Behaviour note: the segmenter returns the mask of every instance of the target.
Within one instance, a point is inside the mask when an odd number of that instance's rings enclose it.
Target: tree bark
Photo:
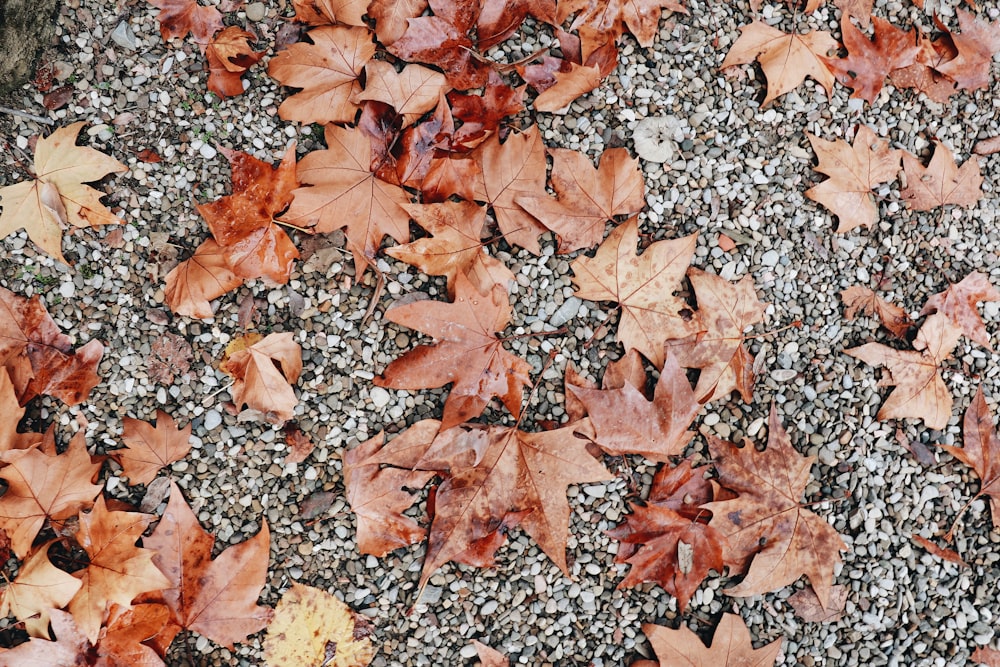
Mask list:
[[[33,74],[36,59],[41,49],[48,44],[54,32],[56,12],[59,5],[59,0],[0,0],[0,82],[0,95],[9,93],[23,85]]]

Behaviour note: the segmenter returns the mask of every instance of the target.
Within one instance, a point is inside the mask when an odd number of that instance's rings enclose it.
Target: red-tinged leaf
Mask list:
[[[162,162],[162,158],[156,151],[147,148],[139,151],[136,155],[139,160],[145,163],[158,163]]]
[[[295,20],[313,26],[343,24],[354,26],[365,26],[364,16],[368,7],[368,0],[292,0],[292,4],[295,11]]]
[[[510,661],[504,654],[476,640],[472,640],[471,644],[476,650],[477,655],[482,667],[509,667]]]
[[[962,559],[958,553],[951,549],[944,548],[939,546],[930,540],[920,535],[915,534],[911,536],[913,542],[931,554],[945,561],[964,567],[968,567],[968,564]]]
[[[903,153],[902,160],[908,186],[900,193],[911,209],[918,211],[926,211],[950,204],[968,207],[974,206],[983,196],[982,185],[983,180],[977,158],[973,156],[958,169],[953,154],[940,142],[935,142],[935,149],[929,165],[925,168],[918,158],[907,152]]]
[[[556,19],[556,0],[483,0],[476,24],[477,41],[480,50],[484,51],[504,41],[518,30],[526,17],[530,15],[540,22],[558,26]]]
[[[974,270],[958,283],[952,284],[944,291],[929,297],[920,314],[922,316],[937,312],[941,313],[967,337],[990,350],[990,336],[976,307],[977,302],[1000,301],[1000,292],[990,282],[988,275]]]
[[[988,87],[990,82],[990,69],[993,57],[1000,51],[1000,21],[989,22],[976,19],[974,15],[962,9],[956,9],[961,33],[950,33],[957,52],[956,57],[940,64],[937,68],[941,73],[955,81],[960,89],[971,91]]]
[[[224,27],[221,13],[213,6],[201,6],[194,0],[149,0],[150,4],[160,9],[157,19],[160,24],[160,33],[164,40],[175,38],[183,39],[189,32],[203,52],[213,35]]]
[[[209,44],[205,50],[210,72],[207,85],[209,90],[224,98],[242,94],[243,90],[242,76],[248,69],[259,61],[265,52],[254,52],[247,40],[257,41],[257,36],[232,25],[220,32]]]
[[[400,73],[388,62],[381,60],[371,60],[365,66],[366,83],[363,90],[354,94],[350,100],[357,105],[366,100],[380,101],[389,105],[403,118],[403,127],[411,125],[427,112],[434,108],[441,96],[448,89],[443,73],[415,64],[407,64]]]
[[[455,133],[452,141],[455,148],[472,149],[492,134],[497,132],[503,120],[524,110],[523,98],[525,86],[514,88],[507,85],[495,70],[491,70],[484,92],[480,95],[454,92],[449,92],[447,98],[451,108],[451,113],[463,124]]]
[[[988,667],[1000,667],[1000,651],[987,647],[977,647],[970,658],[978,664],[984,664]]]
[[[469,37],[450,22],[439,16],[423,16],[408,19],[407,29],[401,36],[386,47],[395,56],[405,61],[418,62],[434,65],[443,71],[449,84],[458,90],[483,87],[487,82],[490,67],[473,56],[474,46]]]
[[[913,323],[906,311],[896,305],[889,303],[880,297],[871,289],[860,285],[856,285],[843,290],[840,294],[845,306],[844,317],[849,320],[854,320],[859,314],[876,316],[884,327],[896,338],[905,339]]]
[[[964,415],[963,428],[963,447],[945,445],[941,446],[956,458],[972,468],[981,481],[979,496],[990,496],[991,513],[994,526],[1000,526],[1000,439],[997,435],[994,418],[986,402],[981,384]]]
[[[283,428],[283,432],[285,437],[285,443],[289,453],[284,459],[285,463],[299,463],[305,461],[315,448],[315,444],[312,441],[302,430],[296,423],[286,423]]]
[[[914,65],[921,51],[916,30],[907,32],[878,17],[873,17],[874,35],[870,41],[851,21],[846,13],[841,19],[842,37],[848,56],[840,59],[826,59],[827,64],[842,84],[853,89],[851,97],[863,99],[873,104],[881,90],[886,77],[894,70]]]
[[[243,283],[243,279],[236,275],[230,266],[226,253],[214,239],[209,238],[204,241],[190,258],[179,264],[166,276],[165,299],[171,310],[179,315],[203,319],[215,316],[210,301],[234,289]]]

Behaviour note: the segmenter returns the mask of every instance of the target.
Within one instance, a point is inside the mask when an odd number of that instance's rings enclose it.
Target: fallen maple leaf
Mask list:
[[[530,15],[542,23],[556,26],[556,0],[523,0],[503,1],[494,0],[483,2],[476,22],[476,32],[479,48],[484,51],[504,41],[520,28],[526,17]]]
[[[226,251],[213,239],[209,238],[202,242],[191,257],[173,268],[166,277],[165,298],[170,309],[179,315],[203,319],[211,318],[214,314],[211,301],[243,284],[243,279],[235,274],[230,266]]]
[[[849,15],[845,14],[841,18],[842,38],[849,55],[844,58],[825,60],[840,82],[853,89],[851,97],[864,99],[872,105],[881,90],[886,77],[894,70],[905,68],[914,64],[922,50],[915,30],[907,32],[876,16],[872,17],[874,32],[871,41],[851,22]]]
[[[959,88],[970,91],[989,87],[989,79],[991,63],[994,55],[1000,51],[1000,21],[989,22],[978,20],[969,12],[962,9],[956,9],[961,33],[949,33],[958,52],[954,59],[940,64],[937,68],[940,72],[954,80]]]
[[[262,58],[265,52],[254,52],[247,40],[257,41],[256,35],[231,25],[223,30],[210,41],[205,51],[210,73],[207,85],[209,90],[224,98],[242,94],[243,89],[242,75]]]
[[[80,512],[80,526],[75,538],[88,555],[87,567],[74,573],[81,580],[81,587],[67,606],[80,631],[92,643],[96,643],[109,608],[114,602],[128,609],[132,600],[141,594],[166,588],[171,583],[153,563],[153,551],[134,546],[155,516],[149,514],[107,510],[103,494],[97,498],[91,512]]]
[[[234,404],[239,408],[244,404],[264,414],[264,418],[271,423],[280,424],[292,418],[298,401],[291,385],[297,382],[302,370],[301,348],[294,340],[294,333],[288,332],[271,334],[262,338],[256,334],[250,334],[233,340],[227,348],[226,356],[220,365],[220,370],[235,378],[231,392]]]
[[[176,375],[184,378],[188,377],[193,351],[191,346],[184,337],[168,332],[163,332],[156,339],[150,347],[150,352],[146,359],[149,378],[154,382],[168,386],[173,384]]]
[[[389,235],[399,243],[409,242],[409,216],[400,205],[410,203],[409,195],[402,188],[379,179],[371,171],[371,145],[362,133],[328,123],[325,129],[326,150],[312,151],[299,162],[297,175],[304,187],[294,190],[291,207],[280,219],[296,226],[318,233],[325,233],[346,227],[347,245],[354,258],[357,281],[374,259],[384,236]]]
[[[405,61],[427,63],[440,68],[451,86],[459,90],[479,88],[486,84],[490,67],[476,56],[475,46],[467,33],[468,29],[457,26],[439,15],[408,18],[406,29],[399,38],[386,45],[386,49],[395,56]]]
[[[337,24],[345,24],[355,26],[365,26],[364,17],[368,4],[368,0],[292,0],[292,4],[295,10],[295,21],[306,23],[313,26]]]
[[[768,88],[762,106],[766,106],[772,101],[803,83],[806,76],[810,76],[825,89],[829,98],[835,79],[822,57],[838,47],[837,41],[827,31],[811,31],[805,34],[787,34],[758,19],[751,24],[740,27],[741,35],[731,48],[721,66],[722,70],[737,65],[759,61],[768,83]]]
[[[837,531],[822,517],[805,508],[800,502],[806,486],[815,457],[803,457],[795,450],[772,405],[769,418],[767,448],[760,452],[748,441],[743,448],[708,435],[710,453],[722,486],[739,494],[735,499],[714,501],[704,505],[713,515],[710,524],[729,539],[724,560],[736,572],[747,572],[740,583],[724,590],[729,596],[750,596],[777,590],[806,575],[823,606],[829,605],[834,569],[842,560],[838,552],[848,549]]]
[[[804,192],[806,196],[822,204],[838,217],[839,222],[836,233],[845,233],[859,226],[871,227],[877,220],[877,209],[872,200],[871,191],[876,185],[894,179],[899,169],[901,151],[889,148],[889,142],[877,138],[869,127],[861,125],[858,129],[853,146],[842,140],[828,141],[806,132],[819,161],[814,170],[826,175],[830,178]]]
[[[968,564],[964,561],[956,551],[938,546],[932,541],[918,534],[915,534],[911,536],[912,541],[932,555],[945,561],[967,568]]]
[[[1000,667],[1000,651],[987,647],[977,647],[970,658],[978,664],[985,664],[989,667]]]
[[[102,179],[109,174],[128,171],[124,164],[92,148],[75,145],[77,136],[85,123],[80,122],[55,130],[50,136],[40,138],[35,146],[34,165],[35,178],[0,188],[0,239],[24,227],[30,238],[41,250],[66,265],[61,249],[63,228],[70,225],[82,228],[111,224],[123,224],[122,220],[111,213],[100,201],[102,193],[84,184]]]
[[[300,42],[293,44],[273,57],[268,64],[268,74],[283,85],[303,89],[284,100],[279,107],[278,113],[281,119],[306,123],[342,123],[354,121],[358,106],[351,101],[353,95],[361,91],[359,76],[376,51],[371,31],[364,27],[338,26],[319,26],[306,34],[313,43]]]
[[[668,341],[667,346],[675,352],[682,367],[700,370],[694,397],[702,404],[727,395],[738,390],[745,402],[752,403],[755,378],[752,357],[744,344],[744,332],[754,324],[761,323],[768,304],[759,301],[752,277],[748,274],[734,284],[714,274],[690,266],[686,274],[696,294],[698,308],[695,320],[698,332],[682,339]]]
[[[122,466],[124,475],[129,479],[130,484],[139,484],[148,485],[163,467],[184,458],[191,449],[191,423],[182,429],[178,427],[174,419],[162,410],[157,410],[156,426],[130,417],[123,418],[123,438],[127,449],[113,451],[108,454]]]
[[[957,54],[953,39],[946,33],[935,39],[931,39],[925,35],[918,35],[919,52],[913,64],[906,67],[894,69],[889,74],[891,82],[898,88],[915,88],[937,102],[945,104],[957,90],[955,81],[940,72],[939,67],[942,63],[952,60]]]
[[[822,604],[810,585],[789,596],[788,601],[798,616],[807,622],[830,623],[835,623],[843,617],[848,591],[847,586],[833,585],[830,591],[830,599],[826,606]]]
[[[0,452],[15,449],[23,449],[30,445],[25,440],[25,434],[18,433],[17,428],[25,412],[24,408],[20,406],[14,387],[6,368],[0,367],[0,414],[3,418],[0,422]]]
[[[462,202],[447,201],[435,204],[410,204],[402,206],[412,219],[433,236],[402,245],[388,248],[386,253],[418,268],[426,274],[447,276],[448,296],[455,299],[456,281],[459,275],[464,275],[480,294],[489,295],[495,285],[500,285],[506,291],[515,280],[513,273],[501,262],[488,254],[480,237],[486,222],[486,208],[474,202]]]
[[[677,630],[652,624],[643,624],[642,629],[653,649],[661,667],[671,667],[675,665],[687,665],[691,667],[768,667],[775,664],[781,648],[782,640],[778,639],[758,649],[754,649],[749,631],[739,615],[726,613],[720,620],[710,645],[706,647],[698,636],[682,624]]]
[[[567,252],[595,246],[603,240],[606,224],[619,215],[631,215],[637,213],[645,206],[644,183],[639,163],[623,148],[611,148],[602,153],[598,169],[594,168],[588,157],[579,151],[567,149],[550,149],[553,162],[551,184],[558,197],[519,196],[514,201],[559,237],[559,252]]]
[[[302,667],[316,665],[335,667],[364,667],[370,663],[375,653],[370,637],[373,628],[367,618],[358,614],[331,593],[292,581],[291,587],[283,594],[276,607],[264,641],[264,659],[269,667]]]
[[[283,430],[285,438],[285,443],[289,453],[284,460],[285,463],[299,463],[305,461],[316,446],[312,441],[302,430],[297,424],[291,422],[284,425]]]
[[[845,306],[845,318],[852,321],[857,317],[858,313],[877,316],[882,325],[896,338],[904,339],[913,325],[912,321],[907,313],[901,308],[884,300],[868,287],[856,285],[843,290],[840,294]]]
[[[902,161],[907,180],[907,186],[900,194],[913,210],[926,211],[949,204],[971,207],[982,198],[982,177],[977,159],[971,156],[959,169],[951,152],[940,142],[935,142],[935,149],[929,165],[925,168],[918,158],[907,152],[903,152]]]
[[[503,654],[499,651],[483,643],[473,639],[470,644],[475,648],[477,656],[480,662],[480,667],[509,667],[510,662],[508,657]]]
[[[990,342],[990,336],[976,307],[977,302],[1000,301],[1000,293],[994,288],[986,274],[974,270],[958,283],[949,285],[947,289],[928,298],[920,314],[922,316],[937,312],[941,313],[968,338],[988,349],[992,349]]]
[[[491,70],[488,81],[482,94],[470,94],[452,91],[446,95],[452,113],[462,124],[454,133],[452,144],[470,150],[499,130],[501,121],[524,110],[524,96],[525,86],[514,88],[506,84],[496,71]],[[495,3],[501,5],[509,5],[509,3]]]
[[[148,0],[150,4],[161,10],[157,17],[160,27],[161,36],[165,40],[173,38],[182,39],[190,32],[203,53],[207,45],[214,34],[223,29],[224,25],[221,14],[216,7],[199,5],[195,0]]]
[[[171,482],[170,498],[163,516],[151,535],[143,539],[144,547],[155,552],[153,561],[169,580],[169,585],[157,594],[169,608],[176,623],[232,650],[233,644],[264,628],[271,621],[272,609],[256,605],[266,579],[269,549],[269,531],[265,520],[257,535],[241,543],[229,547],[212,560],[214,537],[202,529],[175,482]]]
[[[82,585],[79,579],[53,565],[47,555],[52,542],[38,547],[20,566],[15,580],[7,584],[3,590],[0,611],[4,616],[12,615],[24,624],[29,636],[47,638],[51,611],[64,608],[76,594]]]
[[[382,44],[388,46],[401,37],[407,29],[409,19],[421,16],[428,5],[428,0],[372,0],[369,4],[367,10],[368,16],[375,21],[375,30],[379,40]]]
[[[697,238],[696,234],[679,239],[658,241],[649,245],[642,254],[637,256],[635,250],[638,240],[638,221],[634,216],[614,229],[600,246],[592,259],[582,255],[571,264],[577,289],[575,293],[577,297],[594,301],[616,301],[622,309],[616,338],[627,350],[635,348],[659,369],[664,364],[664,342],[669,339],[683,338],[696,331],[692,310],[685,301],[673,294],[682,288],[682,280],[693,255]]]
[[[455,281],[455,301],[451,303],[435,301],[420,301],[394,307],[385,312],[385,316],[389,321],[421,331],[435,338],[436,344],[419,346],[390,363],[374,381],[377,386],[399,389],[415,389],[441,387],[451,382],[452,388],[445,403],[441,428],[447,429],[480,415],[493,397],[498,397],[515,417],[519,416],[524,386],[530,386],[530,364],[505,350],[502,339],[495,336],[509,325],[512,311],[505,286],[496,285],[485,295],[481,294],[464,274],[459,273]]]
[[[950,418],[953,399],[939,372],[939,365],[950,356],[962,332],[952,324],[945,315],[938,313],[929,317],[921,327],[913,344],[916,351],[901,351],[876,343],[869,343],[843,351],[847,354],[874,366],[885,366],[887,371],[878,386],[896,386],[878,412],[878,419],[904,418],[908,417],[923,419],[927,427],[938,430],[945,428]]]
[[[362,91],[354,93],[350,101],[357,105],[366,100],[374,100],[389,104],[403,120],[403,128],[413,123],[436,106],[441,93],[448,91],[445,76],[439,72],[416,64],[408,64],[398,73],[391,63],[382,60],[371,60],[365,66],[365,85]]]
[[[32,543],[46,520],[61,521],[73,516],[88,506],[100,492],[102,487],[93,483],[101,467],[102,459],[98,456],[96,462],[87,452],[83,431],[79,431],[71,440],[65,452],[58,455],[48,455],[36,448],[1,452],[0,459],[7,465],[0,470],[0,478],[6,480],[8,488],[0,499],[0,527],[9,535],[14,553],[23,559],[31,550]]]
[[[997,436],[994,419],[985,400],[981,384],[976,394],[965,413],[963,424],[963,447],[944,445],[941,446],[956,458],[972,468],[981,481],[981,486],[977,496],[989,495],[993,526],[1000,526],[1000,440]]]

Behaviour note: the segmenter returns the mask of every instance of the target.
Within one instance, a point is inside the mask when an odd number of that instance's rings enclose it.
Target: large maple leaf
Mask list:
[[[113,451],[109,453],[123,468],[123,473],[129,480],[130,484],[149,484],[163,467],[184,458],[191,449],[191,423],[182,429],[178,427],[174,419],[162,410],[157,410],[156,425],[124,416],[122,437],[126,445],[126,449]]]
[[[69,405],[75,405],[83,401],[100,380],[96,371],[104,350],[103,345],[95,339],[74,351],[70,337],[62,333],[37,295],[27,299],[0,286],[0,366],[5,366],[19,402],[22,406],[37,395],[51,395]]]
[[[428,0],[373,0],[368,4],[367,13],[370,18],[375,21],[375,30],[379,40],[382,44],[388,46],[404,34],[408,26],[409,19],[416,18],[422,15],[428,4]]]
[[[740,28],[742,34],[733,45],[721,65],[721,69],[758,60],[768,82],[767,93],[761,106],[765,106],[775,99],[799,86],[808,75],[825,89],[829,98],[835,79],[822,58],[839,45],[827,31],[812,31],[805,34],[785,33],[760,20]]]
[[[177,265],[166,276],[165,301],[172,311],[180,315],[204,319],[213,317],[214,312],[210,302],[244,283],[242,278],[236,275],[230,266],[226,251],[214,239],[210,238],[202,242],[191,257]]]
[[[426,436],[420,440],[397,438],[383,447],[370,461],[398,468],[405,475],[414,470],[436,472],[446,478],[435,490],[435,510],[420,582],[422,587],[435,570],[451,560],[478,566],[493,565],[496,549],[503,543],[507,529],[519,524],[563,571],[567,573],[566,548],[570,510],[566,497],[567,486],[576,483],[611,479],[611,475],[587,450],[587,440],[576,436],[574,431],[589,429],[584,420],[567,427],[538,433],[529,433],[510,427],[489,427],[471,424],[444,430],[432,438]]]
[[[738,390],[746,403],[752,402],[755,377],[753,370],[753,358],[744,345],[744,332],[754,324],[762,322],[767,305],[759,301],[751,275],[747,275],[734,284],[716,275],[691,267],[686,273],[696,294],[698,305],[695,321],[698,331],[684,339],[672,340],[666,344],[676,353],[681,366],[700,370],[695,396],[701,404]]]
[[[122,224],[122,220],[111,213],[99,200],[104,194],[84,184],[102,179],[109,174],[128,171],[127,166],[93,148],[75,145],[78,134],[85,123],[77,122],[38,140],[33,161],[35,178],[0,188],[0,239],[23,227],[33,242],[44,252],[63,263],[67,264],[61,249],[63,228],[70,225],[81,228],[112,224]]]
[[[808,137],[820,163],[813,169],[831,178],[805,191],[806,196],[824,205],[839,218],[839,222],[836,233],[845,233],[859,226],[871,227],[877,220],[877,209],[872,199],[871,191],[876,185],[894,179],[899,169],[901,151],[889,148],[888,142],[877,138],[869,127],[860,125],[852,145],[843,140],[828,141],[807,132]]]
[[[879,410],[878,419],[904,418],[909,417],[922,419],[929,428],[940,430],[946,427],[951,415],[953,400],[950,392],[940,376],[939,365],[950,356],[962,332],[943,313],[936,313],[928,318],[921,327],[913,344],[915,351],[902,351],[877,343],[869,343],[843,351],[847,354],[874,366],[884,366],[888,369],[878,386],[896,386]]]
[[[352,103],[359,104],[367,100],[380,101],[392,107],[403,120],[402,127],[411,125],[427,112],[435,107],[442,93],[448,91],[444,75],[432,69],[411,63],[398,72],[392,64],[382,60],[371,60],[365,66],[365,85],[363,90],[354,94],[351,99]]]
[[[154,562],[169,580],[169,585],[159,594],[170,610],[174,621],[183,628],[197,632],[215,642],[232,649],[234,643],[264,628],[271,619],[272,609],[256,605],[266,579],[269,554],[269,531],[265,520],[257,535],[241,543],[228,547],[216,559],[211,558],[215,538],[202,529],[176,484],[172,480],[170,498],[163,516],[152,534],[143,540],[144,548],[155,551]]]
[[[954,80],[960,89],[971,91],[989,87],[989,75],[993,56],[1000,51],[1000,21],[990,22],[977,20],[972,13],[959,8],[957,12],[961,33],[949,33],[958,52],[954,59],[940,64],[937,68],[940,72]]]
[[[907,186],[900,194],[913,210],[926,211],[949,204],[971,207],[984,196],[981,188],[983,180],[977,158],[973,155],[958,169],[953,154],[940,142],[935,142],[934,153],[928,166],[924,167],[918,158],[908,152],[902,153],[902,161],[907,180]]]
[[[602,153],[598,169],[594,168],[588,157],[579,151],[567,149],[551,149],[553,167],[550,180],[557,197],[520,196],[515,201],[548,228],[557,233],[559,240],[559,252],[567,252],[595,246],[603,240],[606,224],[617,216],[637,214],[645,205],[644,183],[639,163],[623,148],[611,148]]]
[[[312,26],[343,24],[355,26],[365,26],[364,16],[369,3],[365,0],[292,0],[292,4],[295,10],[295,20]]]
[[[874,33],[870,41],[851,21],[849,15],[845,14],[841,18],[842,37],[849,56],[838,59],[825,59],[828,65],[842,84],[853,89],[851,98],[861,98],[872,104],[882,89],[885,79],[894,70],[905,68],[914,64],[921,52],[921,47],[915,30],[907,32],[876,16],[872,17]]]
[[[372,147],[362,132],[328,124],[325,130],[327,149],[310,152],[299,162],[297,174],[304,187],[296,189],[291,207],[280,219],[319,234],[345,228],[348,248],[354,257],[357,280],[374,260],[382,240],[387,234],[400,243],[409,242],[409,216],[400,205],[410,203],[409,195],[400,187],[377,178],[371,169]]]
[[[452,387],[444,407],[442,428],[449,428],[480,415],[493,397],[498,397],[515,417],[519,416],[524,386],[530,386],[530,364],[504,349],[503,341],[495,334],[504,330],[510,321],[512,311],[505,286],[496,285],[484,296],[462,273],[455,280],[455,299],[454,303],[421,301],[390,308],[384,316],[392,322],[421,331],[435,338],[436,344],[419,346],[392,362],[374,381],[376,385],[398,389],[436,388],[451,383]]]
[[[76,577],[52,564],[47,554],[52,542],[38,548],[20,565],[16,579],[8,584],[3,590],[0,605],[0,614],[13,616],[23,623],[30,636],[47,638],[50,615],[52,611],[61,609],[67,605],[80,589],[81,581]]]
[[[102,494],[90,512],[80,512],[80,528],[75,537],[88,556],[88,566],[74,574],[81,580],[81,587],[68,606],[80,630],[92,643],[96,643],[103,623],[113,602],[127,609],[140,594],[163,589],[171,583],[154,564],[152,551],[134,546],[155,516],[136,512],[108,511]]]
[[[942,445],[943,448],[972,469],[982,482],[976,497],[989,496],[993,527],[1000,527],[1000,440],[996,432],[995,419],[988,408],[981,383],[976,394],[965,413],[963,424],[963,447]]]
[[[352,101],[352,96],[361,91],[359,77],[366,64],[376,52],[371,31],[364,27],[322,26],[309,31],[308,36],[312,43],[299,42],[280,52],[269,61],[268,74],[284,85],[303,90],[285,99],[279,107],[279,115],[282,119],[307,123],[334,123],[354,122],[358,106]]]
[[[235,379],[231,392],[234,403],[238,408],[245,404],[263,414],[266,420],[279,425],[293,417],[298,400],[291,385],[297,382],[302,370],[301,346],[294,342],[294,333],[272,333],[262,339],[259,335],[251,334],[234,340],[227,349],[226,357],[220,365],[220,369]]]
[[[727,613],[720,619],[709,648],[705,646],[699,636],[683,625],[676,630],[652,624],[643,624],[642,628],[650,642],[661,667],[671,667],[675,665],[684,665],[692,667],[770,667],[775,664],[781,649],[782,640],[778,639],[758,649],[754,649],[749,631],[739,615]],[[633,667],[637,667],[639,663],[633,663]]]
[[[622,309],[616,337],[626,350],[635,348],[659,368],[664,364],[664,342],[669,339],[682,338],[696,332],[690,307],[674,292],[681,290],[683,277],[693,256],[698,235],[692,235],[679,239],[658,241],[652,244],[639,256],[635,250],[638,240],[638,222],[634,216],[615,228],[598,249],[593,258],[580,256],[571,265],[577,287],[576,296],[595,301],[616,301]]]
[[[837,531],[822,517],[805,508],[800,501],[810,477],[810,470],[815,458],[802,456],[793,448],[772,404],[769,420],[767,448],[761,452],[748,442],[742,448],[709,435],[709,448],[722,486],[739,494],[735,499],[710,502],[703,506],[714,514],[710,524],[729,538],[725,561],[737,572],[747,572],[740,583],[725,590],[728,595],[745,596],[761,594],[779,589],[806,575],[824,606],[828,604],[835,566],[841,562],[839,552],[847,548]]]
[[[9,487],[0,498],[0,526],[10,538],[13,551],[21,559],[30,552],[33,541],[46,520],[61,521],[73,516],[91,503],[101,490],[101,486],[94,484],[103,459],[94,460],[87,451],[82,431],[72,438],[65,452],[55,456],[47,455],[36,448],[24,450],[11,450],[0,454],[0,460],[7,464],[0,472],[0,478],[5,479]]]
[[[296,177],[295,142],[288,148],[282,161],[276,168],[244,152],[221,148],[231,165],[233,193],[212,202],[197,205],[198,211],[203,216],[234,274],[242,278],[266,277],[278,283],[285,283],[289,279],[293,262],[300,255],[290,239],[275,222],[276,216],[287,209],[292,200],[292,194],[298,185]]]
[[[991,302],[1000,301],[1000,292],[991,283],[988,275],[974,270],[959,282],[951,285],[945,290],[929,297],[920,313],[921,316],[939,312],[949,319],[954,326],[961,330],[964,335],[987,349],[991,349],[990,336],[976,307],[977,302]]]
[[[174,38],[182,39],[190,32],[195,41],[203,52],[214,34],[223,29],[224,25],[222,15],[216,7],[199,5],[195,0],[148,0],[151,5],[160,9],[157,19],[160,24],[160,32],[163,40]]]

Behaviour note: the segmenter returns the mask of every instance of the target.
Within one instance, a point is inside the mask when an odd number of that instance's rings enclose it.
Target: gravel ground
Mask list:
[[[44,399],[28,411],[37,429],[55,421],[66,439],[85,415],[90,444],[98,450],[119,447],[123,416],[152,419],[157,407],[194,426],[195,448],[172,472],[206,526],[226,545],[254,535],[265,516],[273,531],[270,576],[262,600],[273,605],[292,579],[334,590],[376,623],[377,665],[473,664],[469,641],[476,638],[529,665],[619,665],[650,653],[639,626],[646,621],[678,625],[675,601],[655,585],[616,591],[624,567],[612,563],[617,544],[604,535],[626,512],[630,485],[648,489],[654,467],[636,459],[613,482],[570,488],[572,578],[567,578],[521,533],[514,530],[493,571],[447,566],[433,576],[421,601],[413,606],[423,547],[397,551],[380,560],[355,552],[353,518],[343,497],[340,453],[384,429],[394,432],[423,417],[439,416],[443,391],[387,391],[372,387],[371,377],[415,342],[418,335],[384,321],[382,313],[398,296],[417,291],[443,294],[443,284],[387,257],[378,263],[389,279],[371,320],[363,321],[375,288],[371,273],[354,287],[351,260],[333,246],[321,249],[281,288],[253,282],[222,298],[213,323],[173,317],[164,306],[163,277],[173,261],[186,256],[208,232],[193,205],[228,193],[228,167],[214,145],[242,149],[275,163],[294,137],[301,153],[321,146],[318,128],[284,123],[275,112],[285,93],[256,66],[244,96],[220,101],[207,94],[203,61],[192,42],[164,44],[148,4],[66,0],[50,60],[74,96],[66,108],[48,113],[31,85],[1,103],[65,123],[89,121],[87,143],[125,162],[132,171],[110,180],[108,204],[128,221],[121,243],[109,242],[110,228],[68,234],[64,249],[73,269],[40,255],[22,233],[3,240],[2,284],[20,294],[41,294],[58,324],[81,343],[96,337],[109,346],[100,370],[104,380],[87,403],[72,409]],[[921,464],[898,442],[896,432],[929,445],[961,442],[960,417],[980,381],[989,397],[1000,395],[996,355],[963,339],[944,375],[957,401],[947,430],[930,432],[918,423],[880,423],[874,416],[885,394],[876,387],[877,372],[841,352],[869,340],[884,340],[871,320],[845,321],[837,292],[853,284],[871,285],[915,315],[927,297],[976,269],[1000,286],[1000,238],[994,231],[1000,154],[982,159],[985,196],[975,208],[916,214],[899,205],[898,181],[879,191],[881,220],[876,228],[834,237],[832,216],[802,194],[818,180],[805,131],[832,139],[865,122],[894,144],[926,158],[932,137],[944,141],[964,161],[977,140],[1000,133],[1000,85],[995,62],[992,89],[958,95],[946,106],[887,86],[874,106],[859,106],[838,86],[830,100],[812,80],[762,111],[763,78],[750,66],[724,76],[717,66],[752,14],[745,3],[690,1],[691,15],[664,20],[654,49],[643,49],[625,37],[619,67],[598,90],[574,103],[566,115],[537,115],[548,145],[579,149],[596,158],[607,145],[629,141],[637,119],[674,114],[685,129],[680,155],[671,165],[644,164],[649,208],[640,216],[643,231],[659,239],[700,231],[695,265],[734,279],[751,272],[762,300],[772,303],[763,329],[776,329],[798,318],[805,326],[756,339],[749,346],[764,366],[753,406],[721,399],[702,412],[698,426],[721,437],[763,439],[768,403],[775,401],[798,451],[818,457],[806,496],[842,535],[850,548],[835,581],[849,588],[845,617],[828,624],[804,623],[786,601],[803,583],[762,597],[731,599],[721,593],[728,580],[713,577],[695,596],[683,620],[695,629],[712,627],[723,610],[739,611],[758,643],[785,638],[779,665],[965,665],[974,647],[994,643],[1000,544],[984,502],[976,501],[964,517],[955,546],[971,568],[947,564],[911,544],[910,535],[939,536],[979,486],[967,468],[939,451],[930,465]],[[529,410],[536,420],[562,417],[562,372],[568,359],[593,380],[620,351],[609,331],[611,310],[573,298],[568,261],[546,237],[543,256],[498,252],[518,276],[513,334],[568,326],[566,336],[516,338],[509,347],[540,369],[549,349],[559,350]],[[215,366],[230,338],[241,333],[236,311],[248,295],[262,300],[260,330],[295,332],[305,360],[297,419],[318,445],[305,464],[286,464],[282,435],[265,424],[242,423],[222,409],[228,380]],[[259,636],[229,652],[193,635],[181,635],[170,657],[170,665],[253,665],[261,663]],[[30,161],[29,137],[50,129],[20,116],[0,117],[0,184],[21,180]],[[166,332],[181,334],[194,346],[189,374],[164,387],[149,378],[149,346]],[[828,5],[812,16],[796,15],[780,2],[764,6],[762,15],[784,30],[829,29],[838,35],[839,11]],[[256,3],[232,15],[271,43],[285,9]],[[899,25],[932,20],[909,2],[877,0],[875,13]],[[524,44],[496,51],[497,60],[518,59],[549,39],[526,28]],[[108,478],[108,494],[138,503],[145,491]],[[305,503],[333,493],[330,508],[310,517]],[[135,157],[143,148],[158,151],[164,161],[146,165]],[[720,231],[741,243],[729,254],[716,245]],[[934,8],[952,26],[955,1]],[[995,328],[1000,308],[984,307],[988,328]],[[983,2],[978,13],[997,19],[997,3]],[[699,437],[692,447],[708,456]]]

